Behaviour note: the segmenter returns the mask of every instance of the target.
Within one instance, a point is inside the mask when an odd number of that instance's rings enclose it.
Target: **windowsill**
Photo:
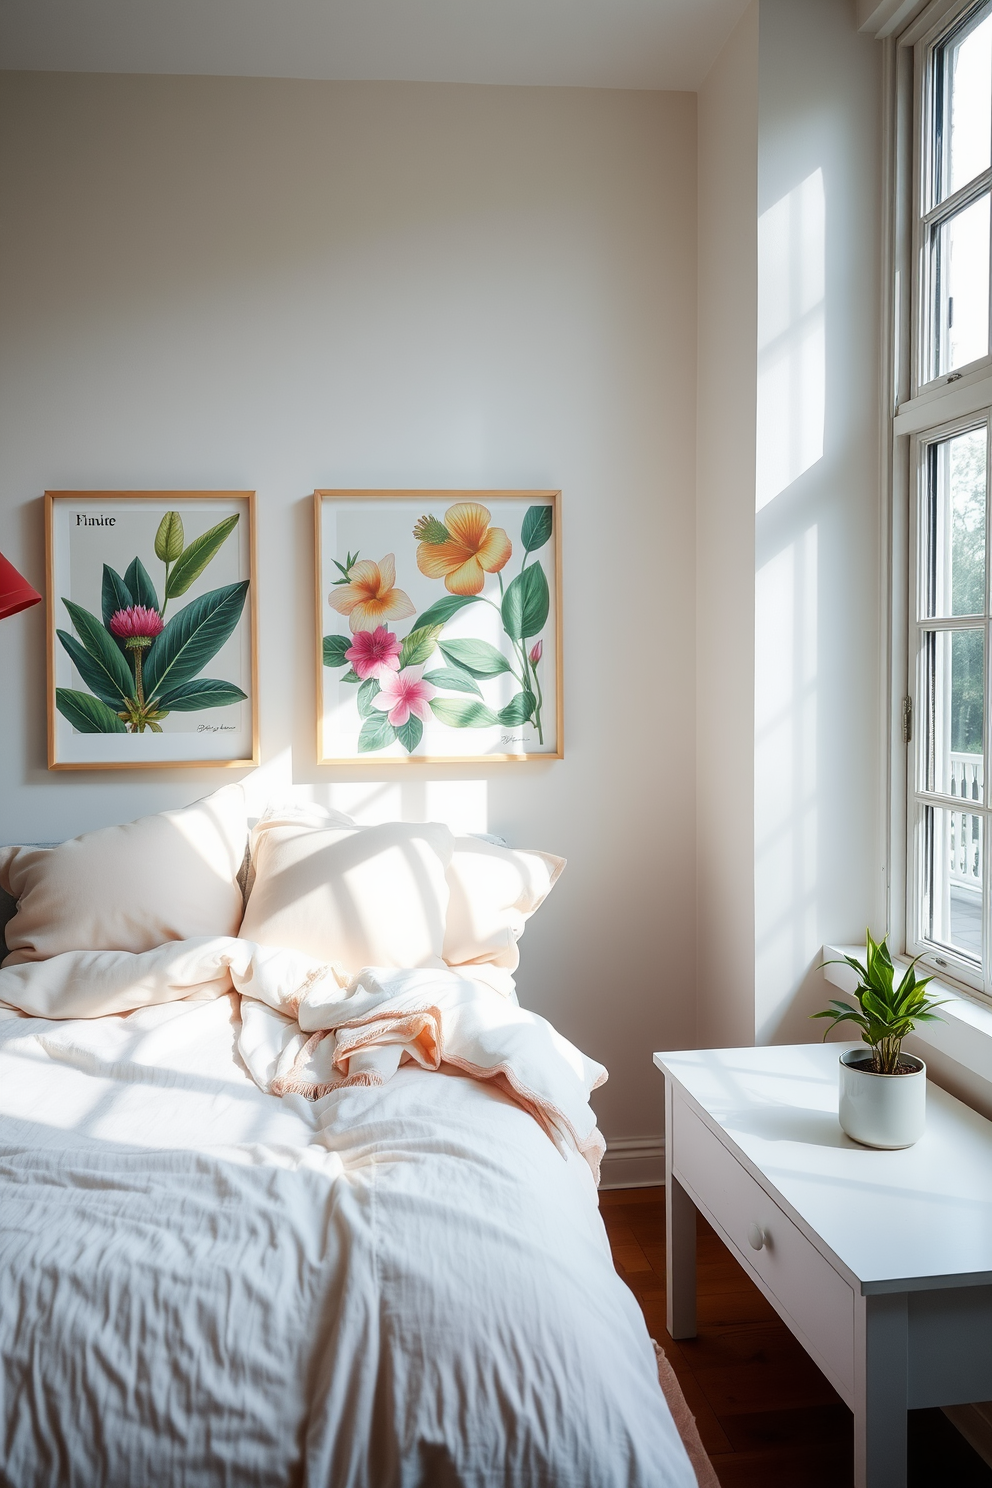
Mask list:
[[[968,996],[952,985],[935,978],[928,989],[947,1003],[938,1010],[943,1021],[919,1025],[914,1034],[915,1039],[952,1059],[982,1079],[992,1083],[992,1008]],[[848,994],[852,993],[856,984],[855,973],[844,963],[824,967],[824,978]],[[847,954],[864,960],[864,945],[825,945],[823,949],[824,959],[829,961]],[[910,958],[895,956],[893,962],[897,969],[906,969]]]

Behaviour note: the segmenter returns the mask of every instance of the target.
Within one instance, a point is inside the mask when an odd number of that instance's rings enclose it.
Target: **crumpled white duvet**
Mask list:
[[[194,994],[213,1000],[153,1001],[133,1013],[66,1019],[0,1014],[0,1484],[81,1488],[202,1488],[304,1484],[311,1488],[405,1488],[409,1485],[534,1488],[690,1488],[695,1479],[657,1383],[653,1353],[639,1309],[613,1270],[587,1163],[568,1147],[566,1161],[528,1111],[495,1082],[406,1063],[382,1084],[343,1085],[316,1100],[263,1093],[242,1063],[239,999],[213,989]],[[380,983],[372,1013],[389,1002]]]
[[[597,1180],[605,1146],[587,1098],[607,1077],[607,1071],[564,1039],[548,1022],[484,982],[450,969],[365,968],[354,976],[296,951],[260,946],[240,938],[216,937],[168,943],[143,953],[78,951],[64,953],[43,962],[0,969],[0,1002],[26,1014],[94,1017],[177,1000],[215,998],[233,988],[241,994],[243,1026],[238,1048],[252,1077],[265,1092],[321,1097],[342,1084],[383,1084],[406,1061],[436,1070],[445,1066],[500,1085],[539,1122],[563,1154],[570,1148],[585,1156]]]

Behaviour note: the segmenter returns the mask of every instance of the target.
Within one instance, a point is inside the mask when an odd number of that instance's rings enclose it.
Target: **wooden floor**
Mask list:
[[[674,1343],[665,1326],[664,1188],[604,1191],[600,1202],[617,1270],[639,1301],[650,1332],[668,1354],[723,1488],[852,1488],[852,1418],[847,1408],[711,1228],[700,1217],[697,1227],[698,1287],[698,1337]],[[909,1413],[909,1488],[992,1488],[992,1472],[937,1409]]]

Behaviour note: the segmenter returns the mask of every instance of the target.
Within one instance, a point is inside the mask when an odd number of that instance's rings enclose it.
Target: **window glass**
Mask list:
[[[924,633],[923,639],[926,700],[925,789],[945,795],[963,795],[981,805],[983,800],[984,629],[969,628]]]
[[[933,319],[934,376],[944,375],[987,355],[989,350],[989,278],[990,204],[986,193],[931,229],[932,255],[931,272],[934,298]]]
[[[979,423],[922,443],[919,491],[921,531],[919,588],[923,618],[917,621],[918,682],[911,814],[918,833],[913,912],[916,951],[931,947],[935,956],[956,958],[958,974],[983,984],[983,846],[986,815],[987,658],[992,621],[987,608],[987,471],[988,414]],[[940,969],[953,963],[942,958]]]
[[[924,591],[924,613],[931,616],[983,615],[985,611],[987,436],[984,424],[932,444],[928,453]]]
[[[967,961],[981,964],[982,947],[983,820],[979,812],[953,810],[927,806],[923,814],[924,893],[924,938],[939,947],[952,950]]]
[[[938,145],[936,153],[937,175],[936,200],[942,200],[956,192],[988,168],[992,160],[992,15],[980,14],[969,26],[959,31],[939,48],[935,61]]]

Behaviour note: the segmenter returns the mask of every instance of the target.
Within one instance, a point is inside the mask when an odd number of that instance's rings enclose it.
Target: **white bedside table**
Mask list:
[[[906,1411],[911,1409],[992,1399],[992,1123],[929,1083],[926,1134],[913,1148],[888,1153],[861,1147],[843,1135],[837,1121],[837,1060],[846,1045],[830,1044],[658,1053],[653,1060],[665,1076],[668,1328],[674,1338],[695,1336],[695,1212],[702,1212],[855,1414],[855,1488],[904,1488],[906,1481]]]

